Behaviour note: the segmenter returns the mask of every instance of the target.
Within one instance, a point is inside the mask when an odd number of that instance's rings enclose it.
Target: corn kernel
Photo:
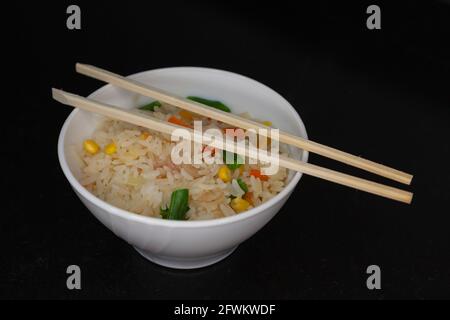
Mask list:
[[[115,143],[111,143],[109,144],[105,147],[104,152],[109,155],[113,155],[112,154],[116,153],[117,149],[117,148]]]
[[[231,171],[228,167],[227,165],[224,165],[220,167],[218,172],[218,176],[222,181],[226,183],[231,181]]]
[[[244,211],[248,209],[250,205],[251,204],[247,201],[241,198],[235,198],[231,201],[230,205],[235,212],[239,213]]]
[[[149,132],[143,131],[140,136],[139,136],[141,140],[145,140],[150,136]]]
[[[100,148],[98,144],[93,140],[92,140],[89,139],[84,141],[83,146],[86,152],[87,152],[93,155],[97,153],[98,152]]]
[[[271,127],[272,126],[272,122],[270,121],[263,121],[262,124],[268,127]]]

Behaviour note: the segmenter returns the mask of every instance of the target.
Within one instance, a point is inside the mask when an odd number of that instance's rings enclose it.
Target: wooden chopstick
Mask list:
[[[233,126],[245,129],[268,129],[264,125],[217,109],[206,107],[201,104],[175,95],[139,82],[91,65],[76,63],[76,72],[117,86],[167,103],[183,109],[226,123]],[[359,157],[350,154],[285,132],[279,131],[279,141],[347,164],[405,184],[409,185],[413,177],[412,175],[369,160]]]
[[[202,143],[198,136],[194,134],[193,130],[163,121],[150,116],[144,116],[136,112],[126,110],[66,92],[56,89],[52,89],[52,97],[63,104],[75,107],[140,126],[163,133],[170,134],[176,129],[182,128],[189,131],[194,142]],[[286,168],[336,183],[384,197],[406,203],[411,203],[413,194],[409,192],[356,177],[328,169],[284,156],[279,156],[279,165]],[[211,144],[214,147],[237,153],[243,156],[252,156],[252,155],[233,143],[225,141],[224,146]],[[273,156],[269,156],[268,161],[274,161]]]

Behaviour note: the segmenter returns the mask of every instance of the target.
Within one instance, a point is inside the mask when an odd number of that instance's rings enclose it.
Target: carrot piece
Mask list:
[[[189,128],[191,128],[193,127],[189,125],[182,120],[174,116],[171,116],[168,120],[168,122],[182,126]]]
[[[256,169],[252,169],[251,171],[250,169],[250,175],[256,177],[254,178],[258,178],[262,181],[268,181],[269,177],[266,175],[261,174],[261,171]]]
[[[216,148],[208,146],[209,145],[204,145],[202,149],[202,153],[210,153],[211,157],[214,157],[215,155]]]
[[[253,192],[246,192],[243,197],[243,199],[250,203],[251,205],[255,204],[253,202]]]
[[[182,118],[187,121],[191,121],[193,120],[193,116],[191,112],[185,110],[181,110],[179,113]]]

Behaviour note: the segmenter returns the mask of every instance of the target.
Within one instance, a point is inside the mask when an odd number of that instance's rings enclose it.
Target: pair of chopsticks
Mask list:
[[[169,104],[228,124],[242,129],[267,129],[267,127],[257,122],[240,117],[234,114],[208,107],[196,102],[175,95],[136,81],[93,66],[76,63],[77,72],[122,88]],[[407,191],[381,184],[332,170],[284,156],[279,156],[279,165],[286,168],[336,183],[409,204],[412,200],[413,194]],[[201,143],[201,137],[197,137],[193,130],[163,121],[150,116],[145,116],[136,112],[126,110],[56,89],[52,89],[53,98],[61,103],[130,123],[167,134],[171,134],[175,129],[182,128],[190,131],[194,141]],[[279,141],[347,164],[402,183],[409,185],[413,176],[409,174],[347,153],[279,130]],[[251,156],[246,150],[238,147],[233,143],[225,142],[223,146],[211,144],[212,146],[245,156]],[[267,161],[275,161],[272,155]]]

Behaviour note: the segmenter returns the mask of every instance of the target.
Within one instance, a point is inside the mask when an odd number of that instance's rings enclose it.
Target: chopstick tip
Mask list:
[[[412,181],[414,176],[412,175],[408,175],[408,178],[407,185],[411,185]]]
[[[75,65],[75,69],[77,72],[81,72],[84,68],[88,67],[89,65],[78,62]]]
[[[64,103],[66,100],[64,96],[64,91],[59,89],[53,88],[52,89],[52,95],[53,99],[62,103]]]
[[[52,95],[54,98],[55,96],[56,95],[61,91],[60,89],[52,88],[51,87]]]
[[[403,202],[409,205],[411,204],[413,199],[414,195],[413,193],[408,193],[408,194],[407,198]]]

